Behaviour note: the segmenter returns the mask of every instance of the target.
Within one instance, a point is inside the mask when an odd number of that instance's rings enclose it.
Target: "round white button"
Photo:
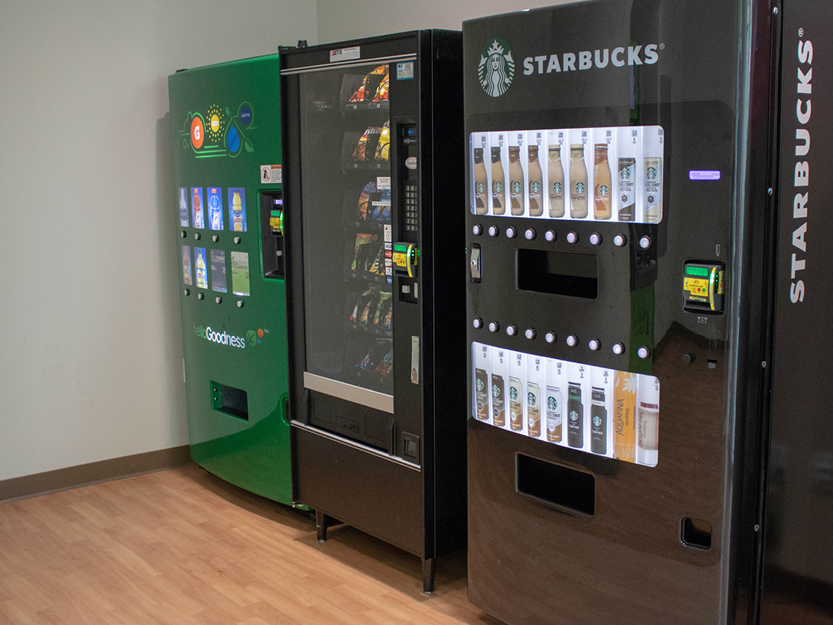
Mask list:
[[[481,318],[475,318],[472,322],[473,327],[476,329],[481,329],[483,326],[483,322]]]
[[[613,240],[615,246],[619,247],[623,247],[627,243],[627,239],[625,235],[621,234],[616,234]]]
[[[545,336],[545,340],[549,343],[551,344],[555,342],[557,337],[556,336],[553,332],[548,332]]]
[[[650,355],[651,353],[649,348],[645,346],[643,346],[638,349],[637,353],[640,359],[647,359]]]
[[[545,233],[545,239],[550,242],[554,241],[556,238],[556,233],[552,230],[547,230]]]
[[[220,304],[222,301],[222,297],[218,296],[215,298],[215,302],[218,304]]]
[[[517,233],[516,229],[514,227],[510,227],[506,229],[506,236],[511,239],[516,237]]]
[[[602,241],[602,236],[598,233],[592,233],[589,238],[590,243],[595,246],[600,245]]]
[[[198,299],[200,300],[204,299],[204,294],[202,293],[198,293]]]
[[[479,224],[475,224],[472,229],[472,231],[475,236],[479,236],[482,234],[483,230],[482,226]]]
[[[497,333],[500,329],[500,324],[497,322],[490,322],[489,325],[489,330],[493,333]]]
[[[528,328],[525,332],[525,337],[530,340],[534,339],[535,338],[537,334],[535,329],[533,328]]]
[[[621,343],[617,343],[613,345],[612,350],[615,355],[621,355],[624,353],[625,349],[624,345]]]
[[[651,238],[649,236],[645,235],[639,239],[639,247],[646,250],[650,248],[652,244]]]
[[[525,235],[524,235],[527,240],[534,240],[536,237],[536,232],[534,229],[530,228],[525,231]]]
[[[598,339],[591,339],[588,343],[588,347],[593,351],[598,351],[601,345]]]
[[[574,244],[578,242],[579,238],[577,233],[573,231],[571,231],[566,235],[566,239],[568,243]]]
[[[489,227],[488,231],[489,235],[493,237],[497,237],[498,236],[500,231],[498,226],[493,225]]]
[[[575,347],[578,343],[578,338],[574,335],[568,335],[566,339],[566,342],[569,347]]]
[[[515,325],[511,325],[506,327],[506,334],[510,336],[515,336],[517,333],[517,328]]]
[[[237,306],[238,308],[242,308],[244,306],[244,302],[242,300],[238,300],[237,302]]]
[[[185,296],[189,296],[190,294],[190,290],[186,288],[185,290],[184,288],[184,294]]]

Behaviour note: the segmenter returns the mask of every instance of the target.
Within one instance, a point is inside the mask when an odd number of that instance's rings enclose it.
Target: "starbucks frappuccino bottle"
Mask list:
[[[529,181],[529,210],[530,216],[541,216],[543,212],[542,191],[542,173],[538,156],[538,145],[529,145],[528,149],[529,155],[528,173]]]
[[[487,174],[483,157],[483,148],[474,148],[474,155],[475,200],[475,213],[480,215],[488,213],[487,181]]]
[[[549,217],[564,217],[565,208],[564,195],[564,173],[561,160],[560,146],[556,145],[548,147],[548,158],[549,164],[548,168],[549,204]]]
[[[501,151],[500,147],[491,147],[491,157],[492,165],[491,167],[493,214],[497,215],[501,215],[505,214],[505,193],[504,189],[505,179],[501,159]]]
[[[512,215],[524,215],[524,188],[523,171],[520,159],[520,148],[516,146],[509,147],[509,167],[510,189],[510,209]]]
[[[584,157],[584,144],[572,144],[571,149],[570,178],[570,184],[571,206],[570,216],[575,219],[582,219],[587,217],[588,202],[587,201],[587,172]]]
[[[598,220],[609,220],[611,217],[611,172],[608,160],[608,146],[605,144],[595,144],[595,151],[594,178],[594,218]]]

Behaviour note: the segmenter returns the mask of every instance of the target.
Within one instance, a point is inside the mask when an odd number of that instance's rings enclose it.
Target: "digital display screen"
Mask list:
[[[543,293],[590,299],[596,299],[598,295],[598,259],[596,255],[571,252],[558,252],[542,250],[518,249],[516,256],[516,285],[518,289]]]

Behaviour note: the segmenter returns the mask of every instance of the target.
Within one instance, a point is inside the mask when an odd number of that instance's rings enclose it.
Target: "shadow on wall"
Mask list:
[[[166,402],[170,416],[171,436],[173,440],[187,440],[187,420],[184,375],[181,321],[179,293],[180,282],[178,277],[180,273],[179,256],[172,241],[177,231],[174,229],[176,212],[172,175],[170,116],[166,115],[156,121],[156,183],[157,229],[161,254],[159,266],[161,272],[158,281],[161,294],[163,325],[163,339],[166,347],[165,358]]]

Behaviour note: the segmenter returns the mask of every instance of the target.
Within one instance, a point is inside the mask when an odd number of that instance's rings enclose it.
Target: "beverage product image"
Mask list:
[[[652,466],[656,466],[658,458],[659,401],[659,384],[656,380],[646,379],[640,379],[639,388],[639,402],[637,432],[637,453],[640,463]]]
[[[590,414],[591,436],[591,451],[596,454],[603,455],[607,454],[608,420],[608,416],[606,404],[606,388],[593,386],[591,389],[591,409]]]
[[[190,254],[190,246],[182,246],[182,255],[183,277],[183,281],[185,285],[192,286],[192,272]]]
[[[195,248],[196,281],[197,287],[203,289],[208,289],[206,254],[205,248]]]
[[[554,218],[563,217],[565,213],[565,203],[564,172],[561,160],[561,147],[557,145],[551,145],[548,149],[548,176],[549,198],[549,217]]]
[[[662,218],[663,186],[663,161],[661,153],[664,138],[662,128],[644,132],[644,173],[645,223],[658,223]]]
[[[529,162],[528,166],[529,190],[529,215],[535,217],[543,215],[543,198],[542,193],[543,189],[542,174],[539,159],[539,146],[531,143],[528,147],[528,156]]]
[[[239,192],[234,192],[232,202],[232,230],[238,232],[244,231],[245,229],[242,212],[242,204]]]
[[[201,229],[205,227],[204,222],[204,216],[201,198],[202,194],[202,188],[193,188],[192,206],[193,216],[193,227]]]
[[[509,382],[510,424],[511,431],[520,431],[524,429],[524,408],[523,379],[526,373],[526,369],[525,354],[517,352],[511,352],[509,358],[509,369],[510,373]]]
[[[492,186],[492,212],[496,215],[503,215],[505,212],[505,180],[503,167],[501,159],[501,147],[491,147],[491,160],[492,164],[491,168]]]
[[[562,392],[560,388],[555,386],[547,385],[546,406],[546,420],[547,440],[550,442],[560,442],[562,439]]]
[[[570,447],[582,448],[584,443],[584,413],[582,399],[582,385],[580,381],[577,380],[568,382],[568,396],[567,415],[568,437],[568,443]]]
[[[524,214],[524,191],[525,187],[523,170],[520,155],[520,147],[516,146],[510,146],[509,151],[509,167],[510,189],[510,208],[511,214],[516,216]]]
[[[477,365],[475,372],[474,390],[476,411],[475,416],[478,420],[488,421],[490,417],[490,407],[489,398],[490,394],[489,371],[489,347],[485,345],[475,345],[473,348]]]
[[[545,358],[529,355],[526,357],[527,363],[526,396],[527,435],[534,438],[540,437],[541,433],[541,403],[544,398],[541,393],[542,384],[545,384]]]
[[[609,220],[611,217],[611,199],[612,193],[611,172],[608,160],[608,146],[605,144],[595,144],[595,151],[594,180],[594,218],[598,220]]]
[[[187,188],[179,188],[179,204],[180,222],[180,226],[185,227],[189,227],[189,218],[186,194],[187,194]]]
[[[633,222],[635,219],[635,172],[636,162],[635,158],[630,157],[618,158],[618,176],[619,180],[618,209],[618,217],[620,222]]]
[[[614,385],[615,390],[613,415],[614,447],[614,457],[625,462],[635,462],[636,428],[636,412],[637,378],[636,374],[616,371]]]
[[[223,230],[222,209],[221,189],[216,188],[209,188],[208,191],[209,217],[209,229],[214,230]]]
[[[572,144],[571,149],[570,176],[570,193],[571,205],[570,214],[573,219],[582,219],[587,217],[588,213],[588,205],[587,172],[584,156],[584,144]]]
[[[487,189],[488,187],[487,174],[483,157],[483,148],[474,148],[474,155],[475,199],[475,210],[476,214],[488,214],[488,196]]]

